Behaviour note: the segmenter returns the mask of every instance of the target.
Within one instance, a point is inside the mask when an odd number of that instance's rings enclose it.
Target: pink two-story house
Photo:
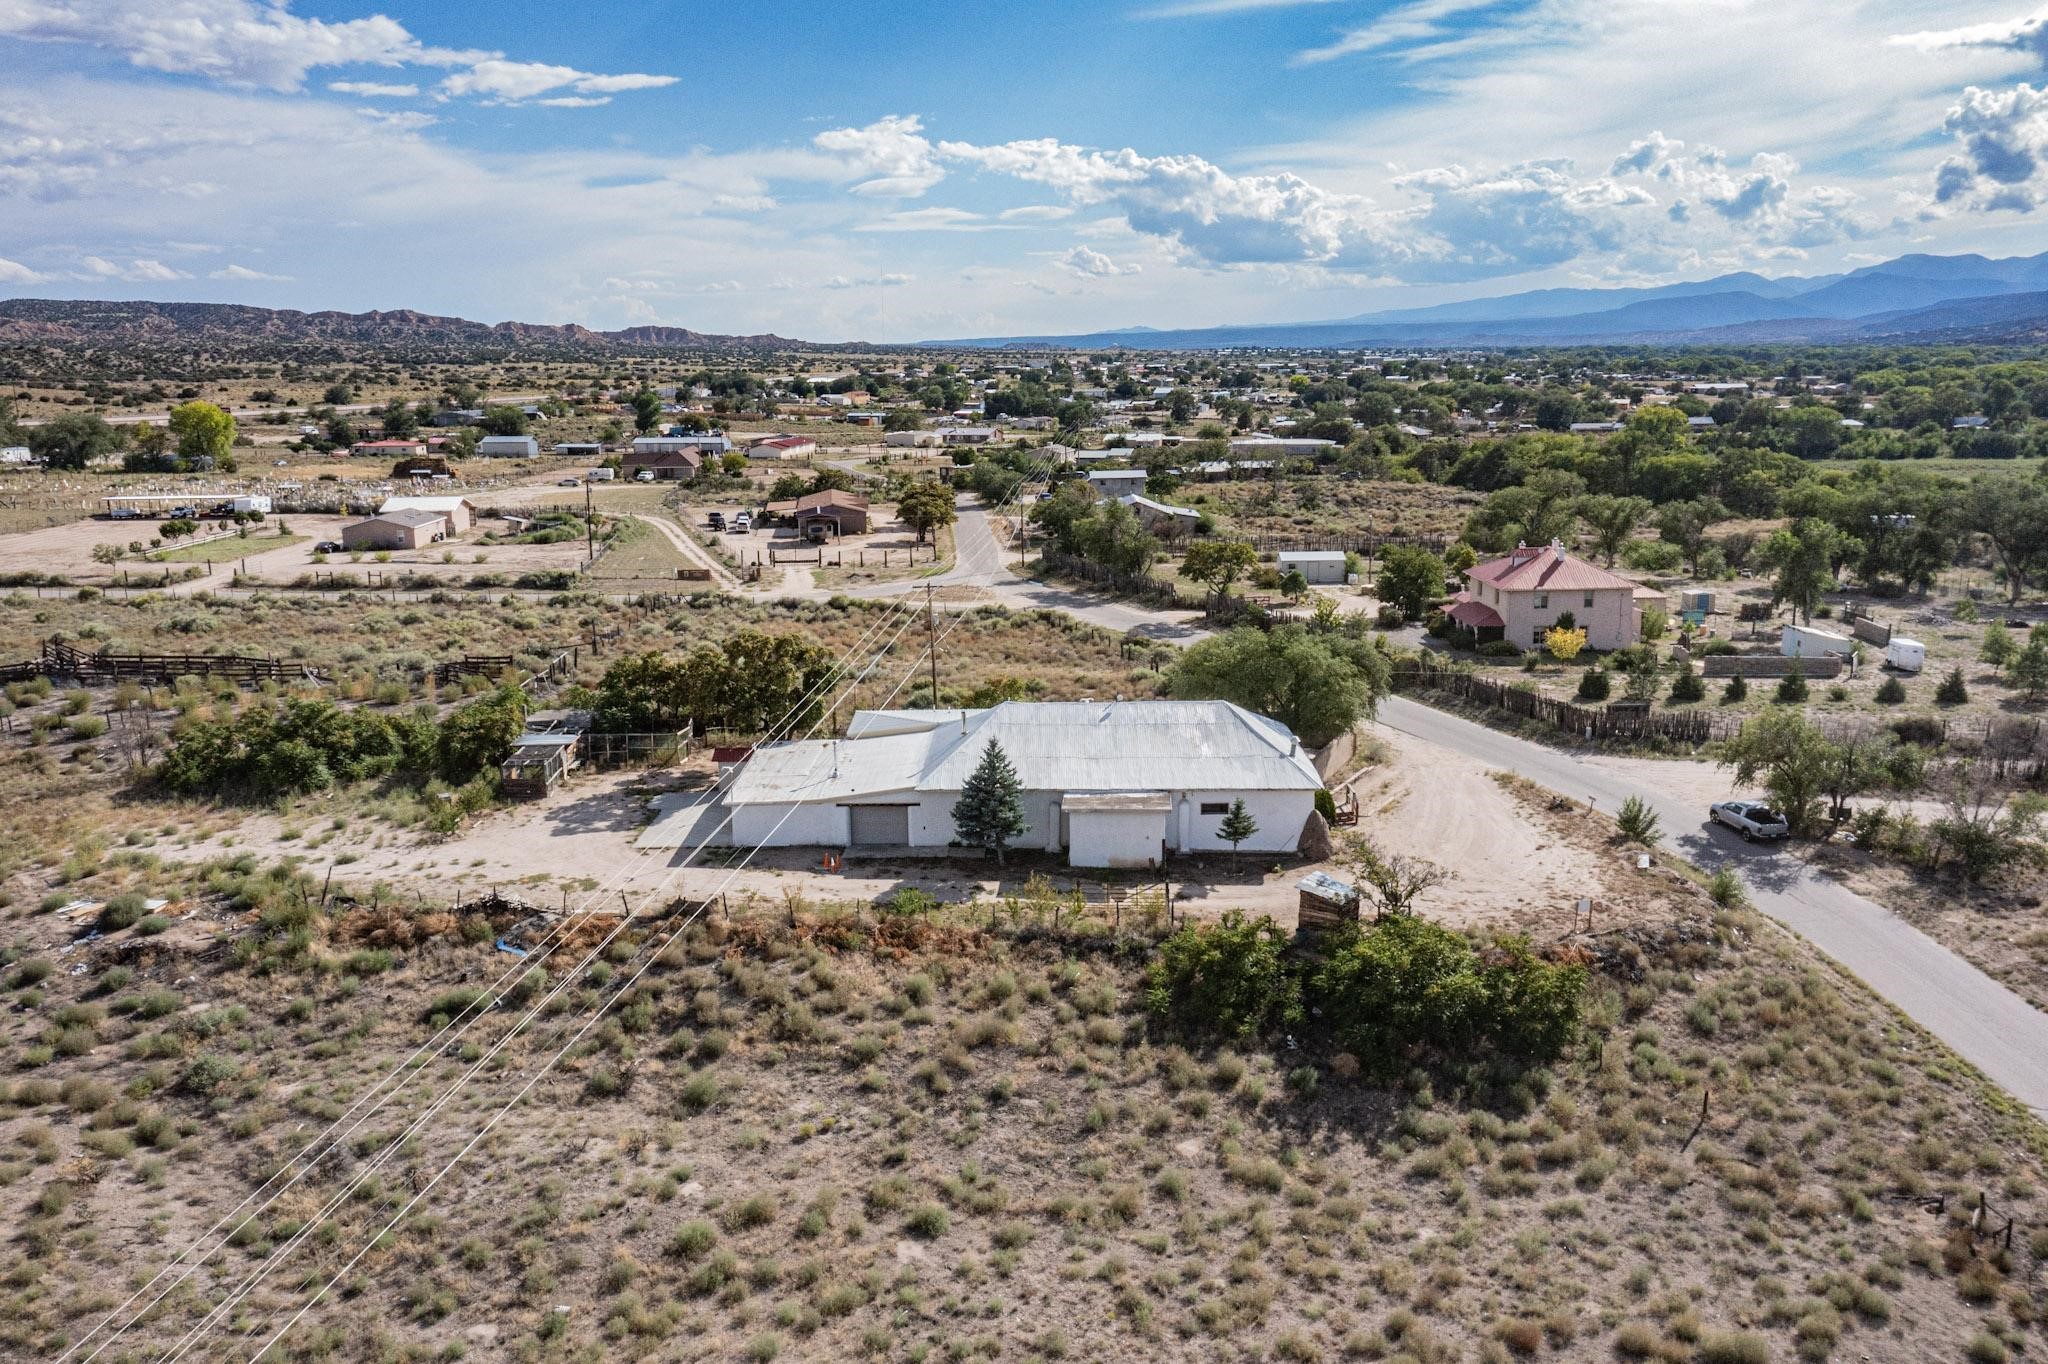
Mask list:
[[[1466,585],[1445,612],[1481,640],[1501,638],[1525,648],[1541,647],[1545,633],[1567,614],[1587,633],[1587,647],[1604,652],[1637,643],[1641,636],[1640,595],[1661,596],[1568,552],[1559,541],[1542,548],[1519,546],[1507,555],[1475,564],[1465,575]]]

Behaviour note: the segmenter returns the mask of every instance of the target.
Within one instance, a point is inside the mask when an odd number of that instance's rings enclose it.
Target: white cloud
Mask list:
[[[978,213],[953,207],[934,206],[911,210],[901,210],[860,225],[858,230],[866,232],[983,231],[995,226]]]
[[[1501,0],[1415,0],[1391,10],[1368,24],[1347,30],[1332,43],[1298,53],[1293,62],[1298,65],[1310,65],[1391,47],[1409,47],[1410,58],[1449,55],[1442,45],[1431,42],[1451,32],[1444,21],[1472,11],[1497,7]],[[1429,47],[1410,46],[1429,42]]]
[[[2027,16],[1948,29],[1895,35],[1888,40],[1891,44],[1925,52],[1953,49],[1995,49],[2024,53],[2048,65],[2048,8]]]
[[[80,264],[85,274],[79,277],[137,282],[164,282],[192,278],[190,274],[149,258],[132,259],[125,267],[95,254],[81,257]]]
[[[0,256],[0,283],[15,284],[31,284],[41,282],[45,278],[41,274],[18,262]]]
[[[311,68],[342,65],[452,65],[483,55],[426,47],[397,21],[381,14],[335,23],[291,15],[287,0],[261,5],[252,0],[8,0],[0,6],[0,35],[34,42],[81,43],[118,52],[137,67],[282,91],[299,90]]]
[[[607,95],[623,91],[663,87],[676,83],[678,77],[657,75],[597,75],[566,66],[492,58],[476,62],[467,69],[451,73],[437,88],[445,96],[479,95],[502,103],[519,103],[565,89],[582,96]],[[539,102],[556,105],[576,96],[572,95]],[[584,99],[584,104],[609,102],[602,99]]]
[[[243,282],[287,282],[292,277],[258,271],[238,264],[230,264],[210,272],[208,278],[216,280]]]
[[[915,115],[890,115],[863,127],[832,129],[817,134],[812,145],[844,162],[848,175],[865,178],[852,186],[853,194],[887,197],[918,197],[944,178],[944,171],[934,158],[932,144],[922,134],[922,121]]]
[[[1140,273],[1139,265],[1121,265],[1106,255],[1085,245],[1076,245],[1058,258],[1055,263],[1062,269],[1082,278],[1101,278]]]
[[[670,85],[677,77],[641,74],[606,75],[541,63],[511,61],[493,51],[433,47],[420,42],[399,21],[380,14],[339,22],[295,16],[285,0],[0,0],[0,36],[32,42],[83,44],[119,53],[137,67],[282,92],[299,91],[313,69],[354,65],[455,68],[440,87],[444,96],[478,95],[513,104],[559,89],[584,98]],[[419,93],[413,83],[337,81],[329,89],[362,97],[395,97]]]
[[[411,83],[389,83],[354,81],[335,81],[328,83],[326,88],[335,92],[367,98],[392,98],[416,96],[420,93],[419,86]]]
[[[1969,86],[1958,103],[1949,110],[1943,130],[1959,143],[1959,153],[1943,161],[1936,171],[1935,204],[1984,211],[2030,211],[2048,200],[2048,89],[2022,83],[2004,92]]]
[[[851,277],[836,275],[822,281],[822,287],[835,290],[874,287],[902,287],[914,282],[914,276],[906,273],[893,272],[873,276]]]
[[[1056,205],[1026,205],[1003,210],[998,216],[1004,221],[1017,222],[1046,222],[1063,220],[1071,216],[1075,210],[1070,206]]]

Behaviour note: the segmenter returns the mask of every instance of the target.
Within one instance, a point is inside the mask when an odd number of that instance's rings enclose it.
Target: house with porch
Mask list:
[[[1600,652],[1626,647],[1642,638],[1638,584],[1569,553],[1559,540],[1543,547],[1520,545],[1506,555],[1475,564],[1465,575],[1465,587],[1446,609],[1446,614],[1479,642],[1502,638],[1524,648],[1540,647],[1544,634],[1566,616],[1587,633],[1587,646]]]

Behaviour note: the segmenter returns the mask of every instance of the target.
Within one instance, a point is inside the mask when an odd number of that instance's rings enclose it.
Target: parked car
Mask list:
[[[558,480],[558,487],[572,488],[580,486],[580,480],[572,477]]]
[[[744,510],[735,515],[732,521],[732,530],[736,533],[746,533],[750,531],[752,522],[750,514]]]
[[[196,506],[186,505],[172,509],[168,514],[168,519],[180,519],[197,520],[200,514]]]
[[[649,482],[655,481],[655,475],[652,469],[642,469],[636,472],[635,477],[636,481]]]
[[[1735,830],[1748,841],[1784,839],[1789,835],[1789,826],[1784,815],[1772,809],[1765,803],[1752,801],[1725,801],[1710,806],[1710,820]]]
[[[708,512],[707,523],[710,529],[714,531],[725,531],[726,523],[723,513],[718,511]]]
[[[313,553],[337,553],[345,551],[345,547],[341,542],[330,540],[317,542],[313,548]]]

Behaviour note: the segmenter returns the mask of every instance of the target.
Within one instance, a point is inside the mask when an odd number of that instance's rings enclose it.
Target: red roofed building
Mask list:
[[[1521,546],[1506,555],[1476,564],[1466,574],[1466,588],[1445,611],[1452,619],[1478,633],[1481,639],[1502,638],[1523,647],[1540,647],[1544,633],[1565,616],[1587,632],[1588,647],[1604,651],[1625,647],[1639,641],[1641,616],[1636,604],[1637,583],[1568,553],[1560,541],[1539,549]]]

